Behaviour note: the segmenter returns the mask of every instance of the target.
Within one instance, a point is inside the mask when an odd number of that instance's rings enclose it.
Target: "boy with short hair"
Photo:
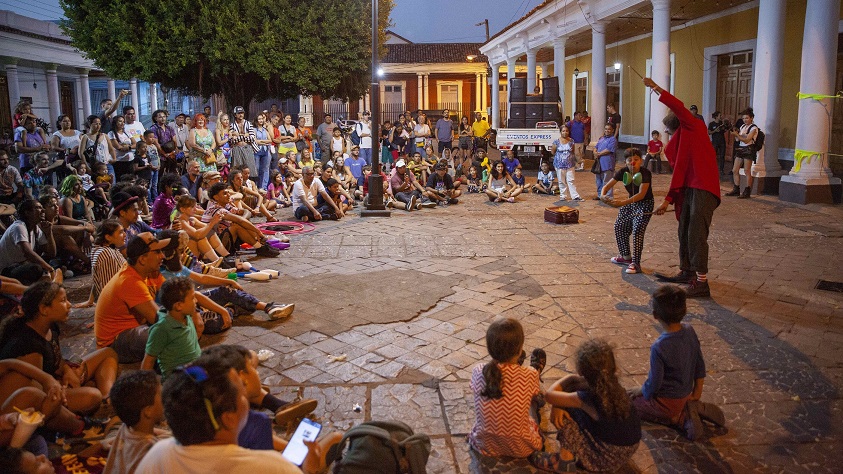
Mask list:
[[[141,364],[141,370],[152,370],[157,359],[165,379],[176,367],[195,361],[201,354],[201,349],[198,343],[198,335],[192,317],[196,312],[196,304],[194,284],[187,277],[177,277],[164,282],[160,290],[160,298],[163,308],[159,310],[157,322],[150,327],[144,358]]]
[[[661,155],[663,151],[664,144],[660,139],[660,132],[657,130],[653,130],[651,134],[652,138],[648,143],[646,156],[642,168],[649,169],[648,167],[650,160],[655,160],[655,170],[657,174],[661,174]]]
[[[698,337],[691,325],[681,323],[686,313],[686,292],[675,285],[663,285],[655,291],[652,298],[653,314],[664,331],[650,348],[650,368],[647,379],[641,388],[632,392],[633,402],[642,420],[680,428],[688,439],[694,440],[702,435],[703,428],[701,418],[720,426],[725,426],[725,415],[716,405],[700,401],[706,371]]]
[[[124,423],[119,429],[111,447],[103,474],[116,474],[134,472],[140,462],[148,451],[160,439],[154,430],[155,426],[164,420],[164,411],[161,394],[161,385],[156,374],[151,371],[135,371],[124,374],[116,380],[110,391],[110,400],[116,414]]]
[[[553,195],[557,193],[559,189],[558,185],[554,184],[555,178],[554,172],[550,168],[550,164],[546,161],[541,162],[541,168],[537,176],[537,180],[533,187],[533,192],[536,193]]]

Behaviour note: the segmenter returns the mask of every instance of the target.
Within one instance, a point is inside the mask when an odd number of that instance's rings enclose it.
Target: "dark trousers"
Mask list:
[[[294,212],[295,217],[300,220],[306,215],[311,222],[314,218],[314,213],[305,205],[300,205]],[[333,212],[333,208],[327,204],[320,207],[315,208],[324,218],[327,214],[331,214]]]
[[[452,147],[452,141],[439,141],[438,144],[438,153],[441,158],[443,152],[445,148],[451,149]]]
[[[651,160],[654,160],[655,164],[654,169],[655,172],[661,174],[661,163],[660,156],[656,155],[646,154],[642,167],[649,170],[648,166]]]
[[[725,143],[721,145],[714,145],[715,152],[720,174],[723,174],[725,166],[725,156],[726,148]]]
[[[218,287],[213,289],[204,291],[202,293],[221,306],[227,309],[232,320],[237,317],[253,313],[256,309],[259,300],[252,295],[241,290],[236,290],[229,287]],[[224,323],[222,315],[212,311],[206,310],[201,310],[200,314],[205,325],[204,334],[216,334],[222,332]]]
[[[44,274],[44,269],[39,265],[29,261],[11,265],[5,268],[0,272],[3,276],[16,279],[24,285],[28,286],[33,284],[39,280]]]
[[[703,273],[708,273],[708,260],[709,248],[707,240],[714,211],[719,204],[716,196],[707,191],[694,188],[686,188],[679,219],[678,233],[680,260],[680,270]]]
[[[399,201],[405,203],[409,203],[413,195],[418,199],[422,198],[421,192],[416,189],[408,192],[399,192],[395,193],[395,198]]]

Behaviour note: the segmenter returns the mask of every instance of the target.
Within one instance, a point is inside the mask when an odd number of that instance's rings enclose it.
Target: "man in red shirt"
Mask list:
[[[671,110],[663,121],[671,138],[665,149],[665,154],[674,171],[668,192],[663,202],[654,212],[659,215],[664,214],[669,204],[674,204],[676,216],[679,222],[678,230],[680,261],[680,272],[673,277],[657,273],[656,277],[663,281],[689,284],[687,291],[689,297],[700,297],[711,296],[707,279],[708,265],[708,235],[714,211],[720,204],[720,194],[719,173],[714,149],[709,139],[706,124],[695,117],[682,102],[660,87],[649,77],[642,81],[659,95],[659,100]]]

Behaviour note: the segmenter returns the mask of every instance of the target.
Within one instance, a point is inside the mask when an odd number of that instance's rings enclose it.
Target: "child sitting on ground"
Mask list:
[[[329,178],[325,186],[326,190],[338,208],[340,208],[344,213],[349,211],[353,207],[347,202],[343,201],[343,196],[340,187],[340,182],[333,178]],[[330,208],[330,205],[321,194],[317,194],[317,209],[325,206]],[[336,213],[328,213],[322,217],[328,220],[338,220],[338,217]]]
[[[196,302],[194,285],[187,277],[176,277],[164,282],[160,289],[159,296],[163,309],[159,310],[157,322],[150,327],[144,358],[141,364],[141,370],[152,370],[157,359],[164,379],[177,367],[192,362],[200,356],[201,350],[197,339],[199,339],[193,317],[200,318],[196,313]]]
[[[526,357],[523,350],[524,336],[523,328],[518,321],[510,318],[493,321],[486,332],[486,346],[492,360],[473,369],[470,385],[474,398],[475,423],[469,436],[470,447],[486,456],[505,456],[523,458],[543,448],[543,440],[538,428],[538,410],[544,403],[542,396],[539,376],[546,362],[546,355],[542,349],[534,349],[530,367],[522,367],[521,362]]]
[[[160,439],[154,427],[165,419],[161,395],[161,385],[157,375],[151,371],[142,370],[126,373],[116,380],[110,392],[110,399],[116,414],[124,424],[119,429],[111,447],[103,474],[116,474],[134,472],[142,459],[152,446]]]
[[[643,420],[675,427],[684,433],[688,439],[694,440],[703,434],[702,418],[719,426],[725,426],[725,417],[721,409],[713,404],[700,401],[706,371],[698,337],[691,325],[681,323],[686,313],[686,292],[675,285],[663,285],[655,291],[652,298],[653,314],[664,331],[651,347],[650,368],[647,379],[642,387],[632,392],[634,404]]]
[[[617,379],[617,368],[612,347],[602,339],[586,340],[575,353],[576,373],[566,376],[554,383],[545,394],[545,400],[552,406],[551,420],[558,429],[557,438],[560,444],[560,451],[555,453],[537,452],[530,456],[531,463],[540,469],[556,472],[571,472],[579,468],[591,471],[614,472],[627,463],[636,450],[641,438],[641,422],[627,394]]]
[[[485,189],[485,181],[478,174],[478,168],[473,165],[469,169],[466,177],[467,183],[467,191],[470,193],[482,193]]]
[[[512,174],[512,180],[516,187],[520,188],[522,193],[526,188],[526,183],[525,178],[522,173],[522,168],[516,168]]]
[[[559,189],[558,185],[554,184],[555,178],[553,171],[550,170],[550,165],[547,161],[541,163],[541,168],[537,175],[537,180],[532,189],[534,193],[554,195]]]

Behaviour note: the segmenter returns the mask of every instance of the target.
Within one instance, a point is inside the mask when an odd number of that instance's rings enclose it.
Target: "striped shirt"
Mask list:
[[[91,259],[93,282],[93,288],[94,300],[98,299],[102,289],[108,282],[122,267],[127,262],[122,254],[116,249],[110,246],[94,246],[91,253]]]
[[[502,385],[503,397],[496,399],[489,399],[481,395],[486,385],[482,371],[483,363],[474,368],[470,383],[470,387],[474,395],[475,424],[469,436],[469,442],[473,448],[484,455],[493,457],[504,456],[523,458],[542,448],[542,438],[535,420],[530,415],[531,404],[534,397],[541,394],[538,374],[534,368],[511,364],[498,364],[502,374]]]
[[[238,125],[236,119],[230,123],[229,132],[237,132],[240,136],[234,136],[230,133],[229,143],[233,146],[239,143],[243,142],[251,144],[253,149],[256,153],[260,150],[256,142],[256,133],[254,127],[249,121],[245,120],[242,129]]]

